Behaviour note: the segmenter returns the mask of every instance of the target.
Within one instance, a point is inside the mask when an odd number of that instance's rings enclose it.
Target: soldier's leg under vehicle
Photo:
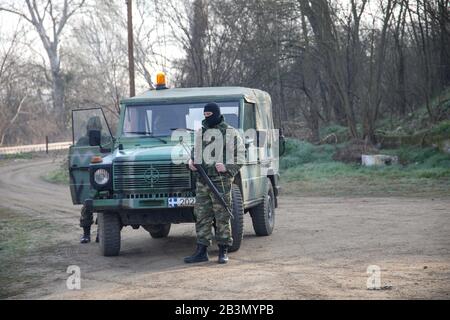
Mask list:
[[[163,238],[167,237],[170,231],[171,225],[170,223],[166,224],[160,224],[144,225],[143,228],[150,233],[151,237],[154,238]]]
[[[91,241],[90,235],[91,231],[91,226],[93,223],[93,212],[91,208],[88,207],[90,206],[83,205],[82,209],[81,210],[80,223],[80,227],[84,228],[83,229],[83,235],[81,236],[80,243],[87,243]]]

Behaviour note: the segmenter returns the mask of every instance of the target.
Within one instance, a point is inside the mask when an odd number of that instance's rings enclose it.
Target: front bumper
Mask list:
[[[115,211],[123,209],[131,210],[134,209],[157,209],[168,208],[168,198],[161,198],[157,199],[93,199],[93,207],[94,211],[107,211],[111,210]]]
[[[86,202],[92,201],[92,208],[94,212],[114,212],[118,213],[121,220],[122,226],[131,225],[133,226],[155,224],[178,223],[194,222],[193,207],[191,206],[175,207],[168,207],[168,198],[161,198],[159,199],[104,199],[86,200]]]

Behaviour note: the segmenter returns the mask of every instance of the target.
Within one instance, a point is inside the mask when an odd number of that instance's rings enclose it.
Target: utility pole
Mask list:
[[[128,37],[128,49],[129,71],[129,75],[130,93],[130,97],[136,96],[135,95],[135,81],[134,58],[133,35],[132,12],[132,0],[126,0],[127,10],[127,15]]]

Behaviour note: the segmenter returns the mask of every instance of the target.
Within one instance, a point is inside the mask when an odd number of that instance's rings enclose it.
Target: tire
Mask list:
[[[243,237],[244,222],[243,224],[244,218],[244,214],[243,201],[240,189],[239,189],[238,185],[234,184],[232,186],[232,211],[234,218],[231,219],[231,229],[232,233],[233,243],[228,249],[229,252],[234,252],[240,249]]]
[[[142,227],[147,231],[148,231],[152,238],[163,238],[167,237],[170,231],[171,225],[170,223],[166,224],[160,224],[146,225]]]
[[[272,184],[269,178],[267,178],[266,187],[266,191],[263,202],[249,210],[252,220],[253,227],[255,232],[257,236],[266,236],[270,235],[273,231],[275,223],[275,200],[273,188]]]
[[[98,223],[99,241],[100,251],[103,256],[115,256],[119,255],[121,244],[121,224],[120,219],[118,214],[114,212],[107,212],[103,213],[98,213]]]

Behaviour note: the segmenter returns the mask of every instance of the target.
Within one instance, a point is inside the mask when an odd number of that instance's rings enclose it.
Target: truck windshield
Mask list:
[[[204,118],[203,113],[204,106],[207,102],[203,103],[188,103],[178,104],[127,106],[125,112],[125,116],[123,128],[123,136],[150,136],[157,137],[170,136],[174,128],[198,130],[197,129],[201,128],[201,123]],[[231,102],[218,102],[226,122],[237,129],[239,125],[239,101]]]

